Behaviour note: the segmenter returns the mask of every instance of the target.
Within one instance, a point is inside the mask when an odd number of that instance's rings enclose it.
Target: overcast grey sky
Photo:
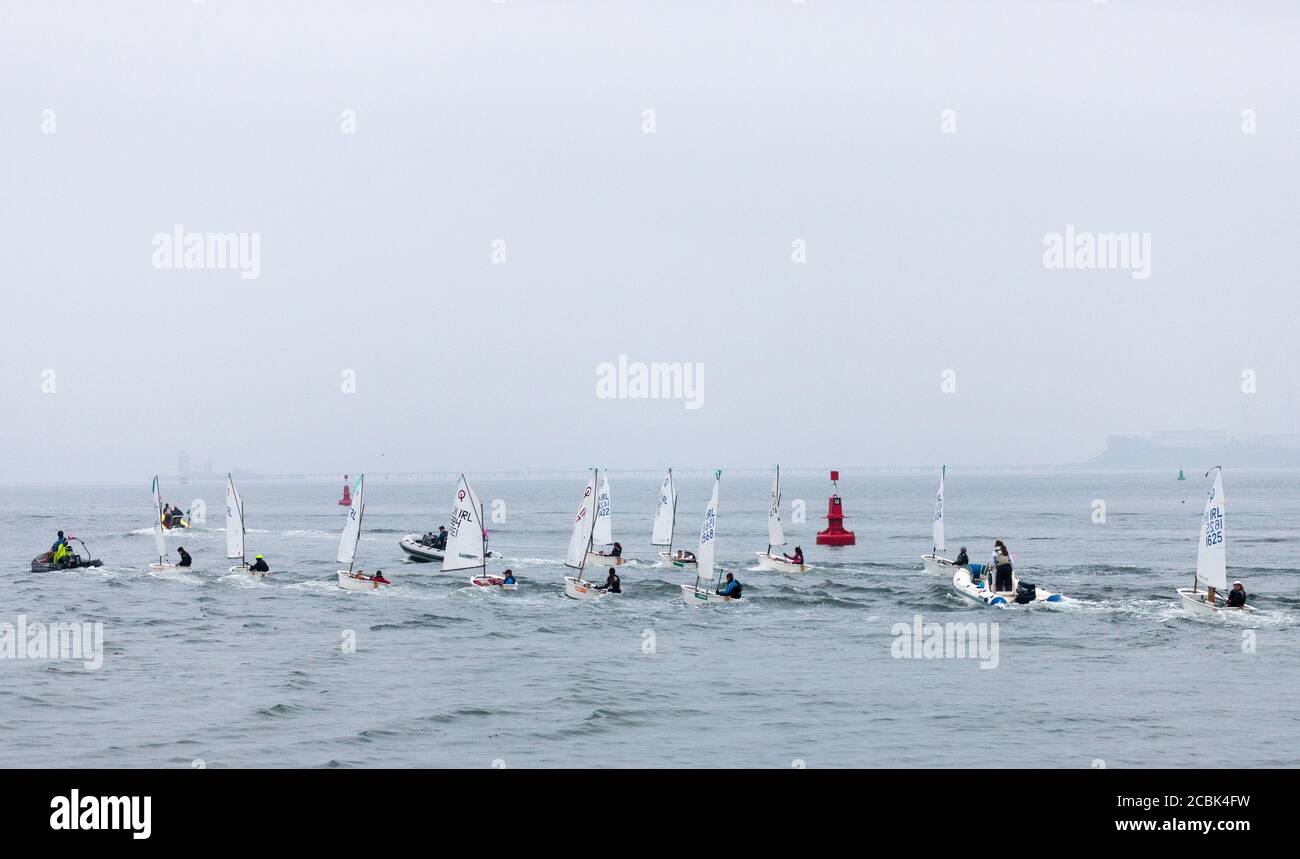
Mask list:
[[[1297,389],[1300,15],[1294,3],[1148,2],[523,2],[145,2],[0,3],[0,250],[3,254],[0,481],[142,480],[174,470],[178,449],[220,468],[323,471],[749,465],[1019,464],[1079,461],[1100,452],[1107,434],[1196,427],[1272,433],[1291,429]],[[154,268],[152,238],[181,224],[187,231],[258,234],[261,275]],[[598,399],[596,367],[625,353],[631,361],[704,364],[702,408],[678,400]],[[1075,230],[1150,234],[1150,272],[1045,269],[1044,235]],[[1256,371],[1256,394],[1241,393],[1244,369]],[[356,394],[342,392],[345,369],[356,370]],[[940,390],[947,369],[956,372],[956,392]],[[505,264],[492,261],[495,240],[505,240]]]

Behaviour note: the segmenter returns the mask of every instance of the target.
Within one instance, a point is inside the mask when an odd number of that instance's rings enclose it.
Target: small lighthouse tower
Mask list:
[[[344,480],[345,480],[342,497],[338,500],[338,505],[343,506],[351,506],[352,502],[349,483],[349,476],[345,474]]]
[[[827,517],[828,528],[817,533],[816,540],[817,545],[838,546],[848,546],[855,545],[856,541],[854,532],[845,530],[843,526],[844,513],[842,507],[842,501],[837,491],[838,471],[833,469],[830,473],[833,491],[829,499]]]

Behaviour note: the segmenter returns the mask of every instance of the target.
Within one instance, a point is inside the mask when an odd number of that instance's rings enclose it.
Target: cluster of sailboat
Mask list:
[[[716,561],[717,525],[721,472],[717,471],[694,550],[674,547],[678,498],[671,468],[660,486],[650,543],[659,550],[659,565],[696,573],[694,582],[681,584],[681,599],[688,605],[732,602],[740,598],[740,588],[722,588],[723,571]],[[574,600],[599,600],[621,593],[621,587],[599,582],[585,578],[589,568],[614,570],[628,562],[614,538],[611,495],[608,474],[592,468],[574,517],[564,563],[575,572],[564,577],[564,594]],[[944,499],[946,468],[941,471],[934,507],[932,552],[921,556],[925,572],[949,577],[952,591],[975,604],[991,607],[1059,603],[1064,597],[1012,573],[999,581],[993,564],[971,563],[968,558],[946,559]],[[483,506],[463,473],[457,484],[444,545],[437,549],[422,545],[445,573],[467,573],[472,586],[510,592],[520,587],[510,571],[490,572]],[[1253,607],[1227,600],[1225,502],[1221,468],[1216,467],[1204,510],[1198,537],[1197,564],[1191,587],[1176,589],[1181,607],[1194,614],[1210,614],[1229,609],[1256,611]],[[357,553],[366,509],[364,473],[356,479],[338,550],[337,586],[348,590],[375,591],[392,585],[382,574],[368,574],[357,568]],[[759,567],[783,573],[800,573],[813,569],[797,550],[795,557],[774,552],[787,544],[781,520],[780,466],[774,472],[768,507],[768,546],[756,554]],[[228,475],[226,498],[226,553],[235,564],[229,572],[265,577],[265,564],[251,565],[246,557],[246,507],[232,477]],[[173,529],[164,510],[157,476],[152,485],[155,522],[153,530],[157,559],[149,568],[157,572],[179,568],[167,555],[167,533]],[[416,535],[406,535],[401,544],[410,552],[407,542]]]

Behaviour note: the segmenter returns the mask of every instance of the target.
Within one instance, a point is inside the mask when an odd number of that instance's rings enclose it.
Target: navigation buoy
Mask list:
[[[349,484],[348,482],[349,478],[345,473],[345,483],[343,489],[343,496],[338,500],[338,505],[343,506],[351,506],[352,502]]]
[[[1180,469],[1177,480],[1183,481],[1186,480],[1184,473],[1182,469]]]
[[[816,540],[817,545],[840,546],[846,546],[855,545],[856,541],[854,532],[845,530],[842,525],[844,517],[841,499],[837,492],[833,492],[829,499],[827,517],[828,528],[817,533]],[[839,474],[837,470],[830,471],[833,489],[837,489],[837,483]]]

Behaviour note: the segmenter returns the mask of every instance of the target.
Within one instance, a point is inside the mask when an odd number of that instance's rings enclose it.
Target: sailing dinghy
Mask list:
[[[1192,588],[1177,588],[1181,607],[1194,615],[1212,615],[1220,611],[1236,611],[1255,612],[1254,608],[1248,605],[1228,607],[1225,595],[1228,589],[1226,566],[1226,501],[1223,490],[1221,465],[1211,471],[1217,471],[1214,483],[1208,495],[1198,536],[1197,562]],[[1200,591],[1198,585],[1205,585],[1206,591]]]
[[[696,555],[698,567],[695,584],[682,584],[682,601],[689,605],[697,606],[709,603],[733,602],[736,597],[722,595],[717,593],[717,582],[721,580],[723,570],[719,567],[715,578],[714,571],[714,563],[716,544],[716,524],[719,496],[720,470],[715,472],[715,483],[709,504],[706,510],[700,534],[700,542]],[[702,579],[711,583],[701,588],[700,583]]]
[[[580,506],[574,518],[569,546],[566,555],[565,565],[578,571],[576,576],[566,576],[564,580],[566,597],[582,600],[593,600],[608,596],[610,592],[594,583],[583,579],[583,569],[592,556],[593,536],[597,521],[596,492],[598,469],[594,469],[585,487]]]
[[[622,565],[625,561],[623,556],[595,550],[596,546],[609,547],[613,546],[611,494],[607,474],[602,479],[596,499],[595,514],[595,522],[591,540],[592,546],[588,551],[586,563],[594,567],[610,567]]]
[[[158,561],[149,565],[150,571],[161,571],[178,569],[177,565],[168,561],[167,556],[161,497],[160,493],[158,477],[154,476],[152,487],[154,514],[153,534]]]
[[[781,500],[779,464],[776,469],[770,495],[768,515],[768,530],[769,542],[766,552],[757,553],[758,562],[761,567],[779,572],[790,573],[804,572],[813,568],[811,565],[793,561],[783,554],[777,555],[772,552],[773,547],[783,547],[786,543],[780,516],[780,504]]]
[[[941,478],[935,502],[933,518],[933,546],[931,554],[922,556],[925,571],[931,573],[951,574],[954,568],[952,561],[938,554],[945,550],[944,519],[944,487],[946,471],[946,465],[941,470]]]
[[[503,576],[489,574],[486,568],[486,533],[482,520],[482,506],[462,473],[454,497],[444,556],[441,569],[443,573],[476,570],[477,574],[469,579],[470,584],[482,588],[495,588],[505,591],[516,591],[518,586],[514,583],[507,584]]]
[[[348,507],[348,518],[342,533],[337,556],[338,564],[348,564],[348,569],[337,571],[338,586],[346,590],[363,591],[372,591],[389,587],[391,583],[384,581],[377,581],[363,572],[354,570],[356,552],[360,538],[362,521],[364,514],[364,473],[358,477],[352,496],[353,503]]]
[[[228,559],[240,561],[239,565],[230,567],[231,573],[244,573],[258,579],[265,578],[266,572],[252,570],[246,560],[245,547],[246,530],[242,498],[238,492],[232,477],[229,473],[226,500],[226,538]]]
[[[672,549],[675,526],[675,515],[677,503],[677,496],[671,468],[669,468],[660,490],[653,524],[651,544],[655,546],[665,546],[668,550],[658,552],[660,566],[670,566],[686,569],[695,569],[697,565],[696,561],[690,553],[680,550],[674,553]]]

